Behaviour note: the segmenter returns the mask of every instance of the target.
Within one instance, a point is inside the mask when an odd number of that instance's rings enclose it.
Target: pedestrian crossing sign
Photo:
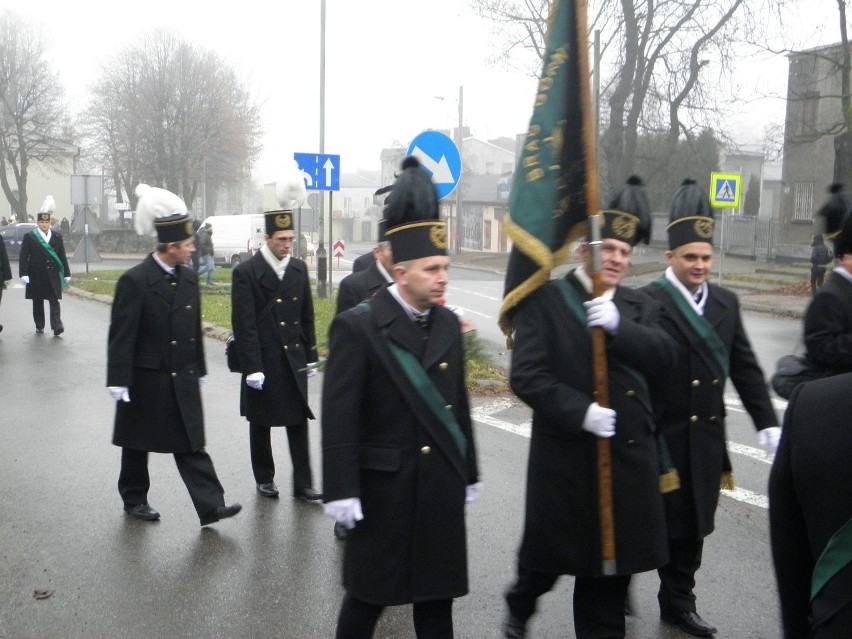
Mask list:
[[[741,174],[735,174],[715,173],[711,173],[711,182],[710,195],[711,203],[714,208],[739,208],[740,204],[741,180]]]

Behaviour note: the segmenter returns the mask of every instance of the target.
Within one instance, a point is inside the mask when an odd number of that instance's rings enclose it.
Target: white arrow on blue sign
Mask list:
[[[421,164],[430,174],[438,192],[439,199],[446,197],[456,188],[461,176],[462,164],[459,150],[453,141],[446,135],[437,131],[425,131],[416,136],[409,146],[407,155],[417,157]]]
[[[294,153],[294,158],[305,179],[307,190],[338,191],[340,179],[340,156],[323,154],[307,153]]]

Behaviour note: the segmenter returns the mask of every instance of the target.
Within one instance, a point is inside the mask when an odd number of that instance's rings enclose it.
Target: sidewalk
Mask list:
[[[734,290],[739,296],[743,310],[802,319],[811,297],[806,294],[789,294],[779,291],[809,281],[808,265],[780,264],[727,254],[722,256],[717,253],[714,260],[712,283],[720,284],[719,269],[722,269],[721,285]],[[665,249],[661,247],[640,246],[635,249],[631,271],[625,281],[626,286],[636,287],[643,286],[660,276],[665,268]],[[454,265],[497,273],[505,273],[508,261],[508,254],[484,253],[463,251],[450,257]],[[554,270],[557,275],[576,265],[579,261],[572,261],[567,265]]]

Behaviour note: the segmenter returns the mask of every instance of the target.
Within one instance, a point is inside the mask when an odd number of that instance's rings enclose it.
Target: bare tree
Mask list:
[[[618,184],[636,169],[638,141],[642,135],[666,136],[670,151],[683,139],[689,140],[709,130],[719,130],[727,96],[715,88],[728,75],[734,60],[733,47],[760,24],[763,13],[790,0],[762,0],[748,4],[741,0],[591,0],[589,10],[589,30],[600,32],[602,45],[600,65],[602,82],[601,111],[601,171],[603,185]],[[537,67],[541,65],[542,41],[549,4],[548,0],[468,0],[474,12],[495,23],[502,58],[538,54]],[[665,163],[674,153],[663,153],[658,160]],[[705,70],[711,63],[715,72],[709,79]],[[514,30],[507,27],[514,22]]]
[[[106,67],[92,88],[93,97],[84,118],[93,154],[110,167],[119,202],[126,198],[135,207],[134,186],[143,181],[168,189],[180,195],[191,209],[201,185],[205,186],[207,213],[215,212],[216,195],[220,187],[249,181],[250,167],[260,153],[260,113],[247,90],[218,55],[188,43],[174,33],[155,31],[126,48]]]
[[[30,167],[35,162],[50,168],[68,156],[69,139],[63,137],[67,123],[64,92],[46,58],[46,44],[39,25],[26,20],[12,10],[4,10],[0,16],[0,154],[0,184],[7,199],[19,220],[27,220],[27,184]]]

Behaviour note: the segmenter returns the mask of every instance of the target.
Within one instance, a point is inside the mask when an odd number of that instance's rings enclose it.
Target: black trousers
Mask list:
[[[573,600],[573,612],[575,632],[577,639],[613,639],[625,637],[625,606],[630,578],[629,574],[596,578],[575,577]],[[505,596],[509,608],[514,617],[524,621],[528,620],[535,612],[538,598],[552,589],[559,575],[539,572],[527,569],[519,565],[517,581],[508,591]]]
[[[53,298],[32,298],[33,314],[33,318],[36,329],[44,329],[45,325],[44,300],[47,299],[49,304],[50,320],[50,327],[52,331],[63,327],[60,314],[60,303],[58,299]]]
[[[670,563],[658,569],[660,584],[658,599],[661,612],[696,612],[696,597],[693,591],[695,584],[695,575],[701,564],[703,549],[703,539],[669,539]]]
[[[358,600],[346,593],[339,615],[335,639],[369,639],[373,637],[376,624],[385,607]],[[417,639],[452,639],[454,635],[452,616],[452,599],[413,603],[413,620]]]
[[[210,515],[220,506],[224,506],[224,490],[217,476],[211,458],[204,450],[185,453],[174,453],[175,462],[192,500],[196,511],[200,518]],[[147,502],[147,494],[150,487],[150,478],[148,470],[148,452],[122,447],[121,468],[118,483],[119,492],[125,505],[132,506]]]
[[[299,424],[286,426],[291,460],[293,471],[293,491],[297,493],[313,487],[309,450],[308,429],[307,420]],[[249,423],[250,443],[250,452],[252,468],[256,483],[260,484],[273,482],[275,475],[275,467],[271,439],[271,427]]]

